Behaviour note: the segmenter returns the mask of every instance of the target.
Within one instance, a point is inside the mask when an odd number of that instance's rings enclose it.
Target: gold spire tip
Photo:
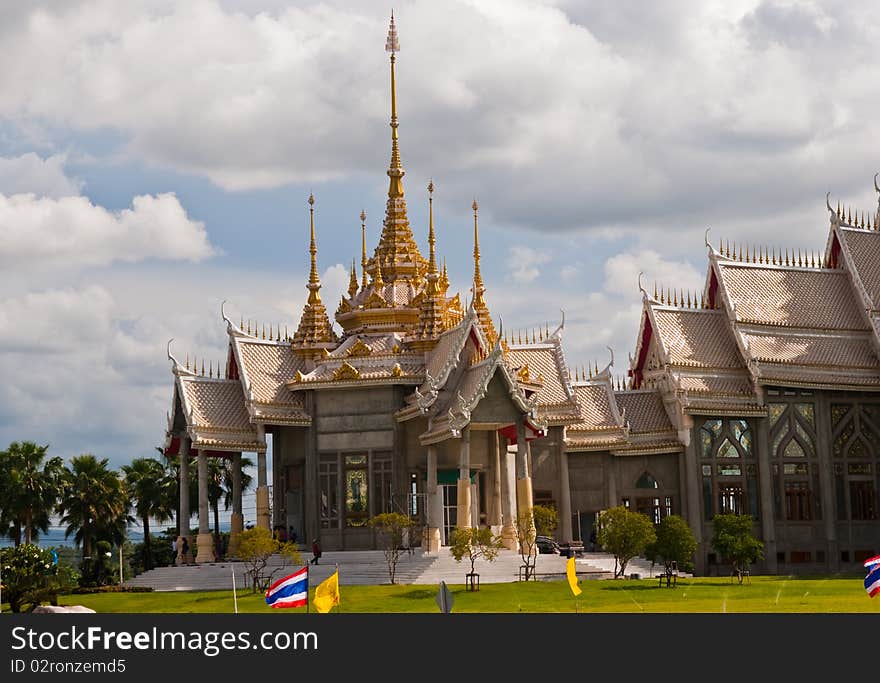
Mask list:
[[[311,192],[308,199],[308,203],[312,206],[314,205],[315,201],[314,197],[312,193]]]

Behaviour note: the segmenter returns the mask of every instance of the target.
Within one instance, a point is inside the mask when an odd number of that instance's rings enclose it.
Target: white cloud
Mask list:
[[[60,198],[79,194],[82,183],[67,176],[63,167],[67,157],[63,155],[56,155],[43,159],[31,152],[15,157],[0,157],[0,193],[7,195],[26,193],[32,193],[40,197]]]
[[[190,219],[174,194],[168,193],[154,196],[143,195],[133,198],[132,208],[113,213],[92,203],[86,197],[72,196],[55,199],[32,194],[0,195],[0,267],[8,269],[16,268],[77,267],[108,264],[115,261],[134,262],[154,258],[200,261],[213,254],[203,223]]]
[[[541,250],[526,246],[519,245],[509,246],[509,257],[508,262],[510,270],[510,276],[516,282],[522,284],[527,284],[533,282],[540,274],[540,269],[537,267],[547,262],[551,259],[549,254]]]

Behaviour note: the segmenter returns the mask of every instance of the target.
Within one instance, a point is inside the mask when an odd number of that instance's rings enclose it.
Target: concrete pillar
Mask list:
[[[816,428],[816,444],[818,461],[821,511],[827,548],[826,559],[828,570],[833,572],[839,569],[840,552],[835,521],[837,512],[834,502],[834,484],[832,448],[832,431],[830,405],[829,397],[825,392],[816,396],[815,412]]]
[[[498,536],[501,532],[502,520],[502,502],[501,498],[502,494],[502,476],[499,441],[499,436],[497,430],[488,431],[490,461],[492,464],[492,491],[491,504],[489,518],[489,524],[494,534]]]
[[[196,562],[200,564],[214,562],[214,538],[210,528],[208,492],[208,468],[207,455],[204,450],[199,450],[197,462],[198,466],[198,509],[199,531],[197,541],[197,553]]]
[[[457,527],[468,528],[472,527],[471,512],[470,458],[470,427],[468,426],[462,430],[460,440],[459,475],[457,486]]]
[[[607,486],[607,492],[608,502],[606,508],[615,507],[622,504],[618,496],[616,484],[617,483],[616,470],[614,463],[614,456],[609,453],[603,460],[603,468]]]
[[[189,496],[189,476],[190,438],[181,436],[179,452],[179,490],[180,512],[178,522],[177,557],[175,562],[179,565],[192,563],[192,544],[190,538],[190,520],[191,514]],[[183,541],[185,537],[190,550],[186,553],[183,552]]]
[[[270,523],[269,500],[269,492],[267,482],[267,468],[266,451],[257,452],[257,473],[258,477],[256,493],[257,526],[271,531]],[[258,437],[258,442],[265,442],[265,427],[262,425],[257,425]]]
[[[516,476],[517,514],[519,519],[525,515],[530,515],[533,502],[532,481],[529,475],[529,448],[526,438],[525,424],[523,417],[519,416],[516,423],[517,433]],[[533,517],[528,523],[527,536],[533,551],[537,551],[532,542],[535,534]]]
[[[503,472],[501,480],[502,490],[502,526],[501,537],[503,546],[507,549],[517,551],[518,545],[515,523],[516,519],[516,492],[515,459],[514,454],[508,453],[505,439],[501,453],[501,459]]]
[[[559,503],[559,529],[560,541],[563,543],[569,543],[573,540],[572,523],[571,494],[568,463],[568,456],[565,450],[562,434],[557,434],[556,443],[554,446],[557,450],[559,462],[559,473],[560,477],[559,484],[560,488]]]
[[[437,476],[437,445],[428,445],[427,450],[427,495],[426,508],[427,523],[423,540],[423,546],[426,552],[439,552],[441,544],[440,527],[442,523],[442,501],[440,497],[441,490],[438,485]]]
[[[231,558],[237,556],[240,541],[239,535],[243,530],[242,487],[241,453],[235,453],[232,457],[231,463],[232,475],[232,512],[230,522],[230,538],[228,554]]]
[[[695,537],[697,548],[695,552],[695,571],[697,575],[705,574],[706,550],[703,540],[703,528],[700,480],[700,467],[697,459],[696,442],[692,437],[689,429],[686,433],[686,443],[684,457],[687,484],[688,514],[688,523]]]
[[[770,460],[772,456],[769,435],[769,424],[767,419],[758,419],[756,444],[757,450],[756,454],[758,462],[758,481],[760,500],[761,531],[764,544],[764,565],[767,573],[776,574],[778,570],[777,559],[775,509],[773,502],[773,487],[775,483],[771,474]]]

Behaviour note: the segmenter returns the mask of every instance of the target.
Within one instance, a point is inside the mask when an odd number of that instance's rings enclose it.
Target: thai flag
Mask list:
[[[864,563],[864,567],[870,571],[870,569],[880,564],[880,555],[867,559]]]
[[[864,581],[864,586],[870,597],[874,597],[878,593],[880,593],[880,564],[874,566],[873,570],[867,575]]]
[[[266,603],[274,608],[282,608],[295,607],[307,605],[308,599],[308,567],[305,567],[295,573],[280,579],[271,585],[265,594]]]

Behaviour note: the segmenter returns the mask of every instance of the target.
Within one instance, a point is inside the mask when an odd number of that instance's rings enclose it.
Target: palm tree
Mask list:
[[[125,486],[130,500],[138,517],[142,520],[144,537],[144,568],[148,570],[153,567],[149,521],[151,517],[161,522],[171,519],[175,508],[169,489],[176,489],[176,484],[160,461],[150,458],[136,458],[128,465],[121,467],[125,475]]]
[[[47,533],[51,514],[55,507],[59,496],[59,480],[63,467],[62,458],[54,457],[44,461],[49,446],[40,446],[30,441],[11,443],[8,449],[0,454],[0,469],[2,473],[0,492],[0,527],[16,546],[22,542],[22,532],[26,544],[36,540],[40,532]]]
[[[108,458],[98,460],[94,455],[86,454],[72,458],[62,475],[63,486],[58,512],[62,515],[61,522],[68,525],[64,537],[74,536],[75,543],[82,548],[85,557],[91,557],[95,542],[103,540],[119,545],[124,541],[129,517],[127,513],[129,507],[124,484],[116,472],[107,468]]]
[[[213,513],[214,525],[214,544],[215,550],[219,553],[220,549],[219,544],[220,539],[219,520],[219,502],[224,493],[223,486],[224,473],[225,465],[220,462],[218,458],[208,458],[208,499],[209,505]]]

